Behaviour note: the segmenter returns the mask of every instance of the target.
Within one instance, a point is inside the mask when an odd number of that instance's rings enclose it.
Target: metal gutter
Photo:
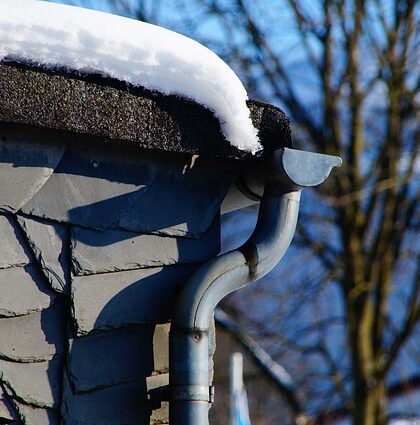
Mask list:
[[[247,242],[237,249],[210,260],[194,273],[185,285],[177,301],[170,331],[170,366],[169,379],[170,425],[208,425],[208,411],[213,398],[209,375],[209,340],[214,310],[217,304],[228,294],[251,282],[259,279],[269,272],[281,259],[289,246],[294,234],[298,217],[300,194],[303,187],[319,185],[327,178],[332,168],[341,164],[341,158],[284,148],[273,153],[265,163],[258,166],[257,179],[252,179],[252,171],[244,177],[250,177],[247,190],[259,197],[264,186],[257,224],[253,233]]]

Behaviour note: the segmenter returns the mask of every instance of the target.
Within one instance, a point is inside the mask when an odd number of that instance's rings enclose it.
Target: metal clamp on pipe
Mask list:
[[[332,168],[341,165],[341,158],[285,148],[274,152],[264,163],[250,167],[249,172],[243,174],[242,183],[247,185],[247,191],[255,199],[262,198],[256,227],[250,238],[242,247],[210,260],[194,273],[186,283],[177,301],[170,333],[170,369],[169,374],[170,396],[170,425],[208,425],[208,412],[210,404],[209,361],[209,331],[215,307],[225,296],[243,286],[264,276],[280,261],[289,246],[295,231],[299,208],[300,192],[305,187],[315,186],[323,182],[328,176]],[[200,394],[196,394],[198,388]]]

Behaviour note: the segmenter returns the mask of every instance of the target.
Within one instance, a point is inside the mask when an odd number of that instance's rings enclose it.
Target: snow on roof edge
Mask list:
[[[35,0],[1,0],[0,5],[0,60],[6,59],[27,60],[45,67],[61,67],[76,71],[97,73],[165,94],[176,94],[193,100],[211,110],[219,120],[224,136],[238,149],[254,153],[262,149],[257,136],[257,131],[252,124],[249,110],[246,105],[247,93],[239,79],[230,67],[215,54],[204,46],[189,38],[175,32],[153,25],[115,15],[64,5]]]

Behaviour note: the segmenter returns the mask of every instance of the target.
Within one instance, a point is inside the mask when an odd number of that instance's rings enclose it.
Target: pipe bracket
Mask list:
[[[209,403],[213,403],[214,399],[214,386],[198,385],[186,385],[184,386],[175,386],[171,388],[170,393],[170,399],[173,400],[201,401],[205,401]]]

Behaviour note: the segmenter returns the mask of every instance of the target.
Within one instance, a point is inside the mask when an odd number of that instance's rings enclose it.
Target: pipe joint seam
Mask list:
[[[249,240],[237,249],[243,254],[246,259],[249,270],[251,280],[252,280],[252,276],[256,274],[257,268],[259,261],[258,250],[256,245],[254,241],[250,240]]]

